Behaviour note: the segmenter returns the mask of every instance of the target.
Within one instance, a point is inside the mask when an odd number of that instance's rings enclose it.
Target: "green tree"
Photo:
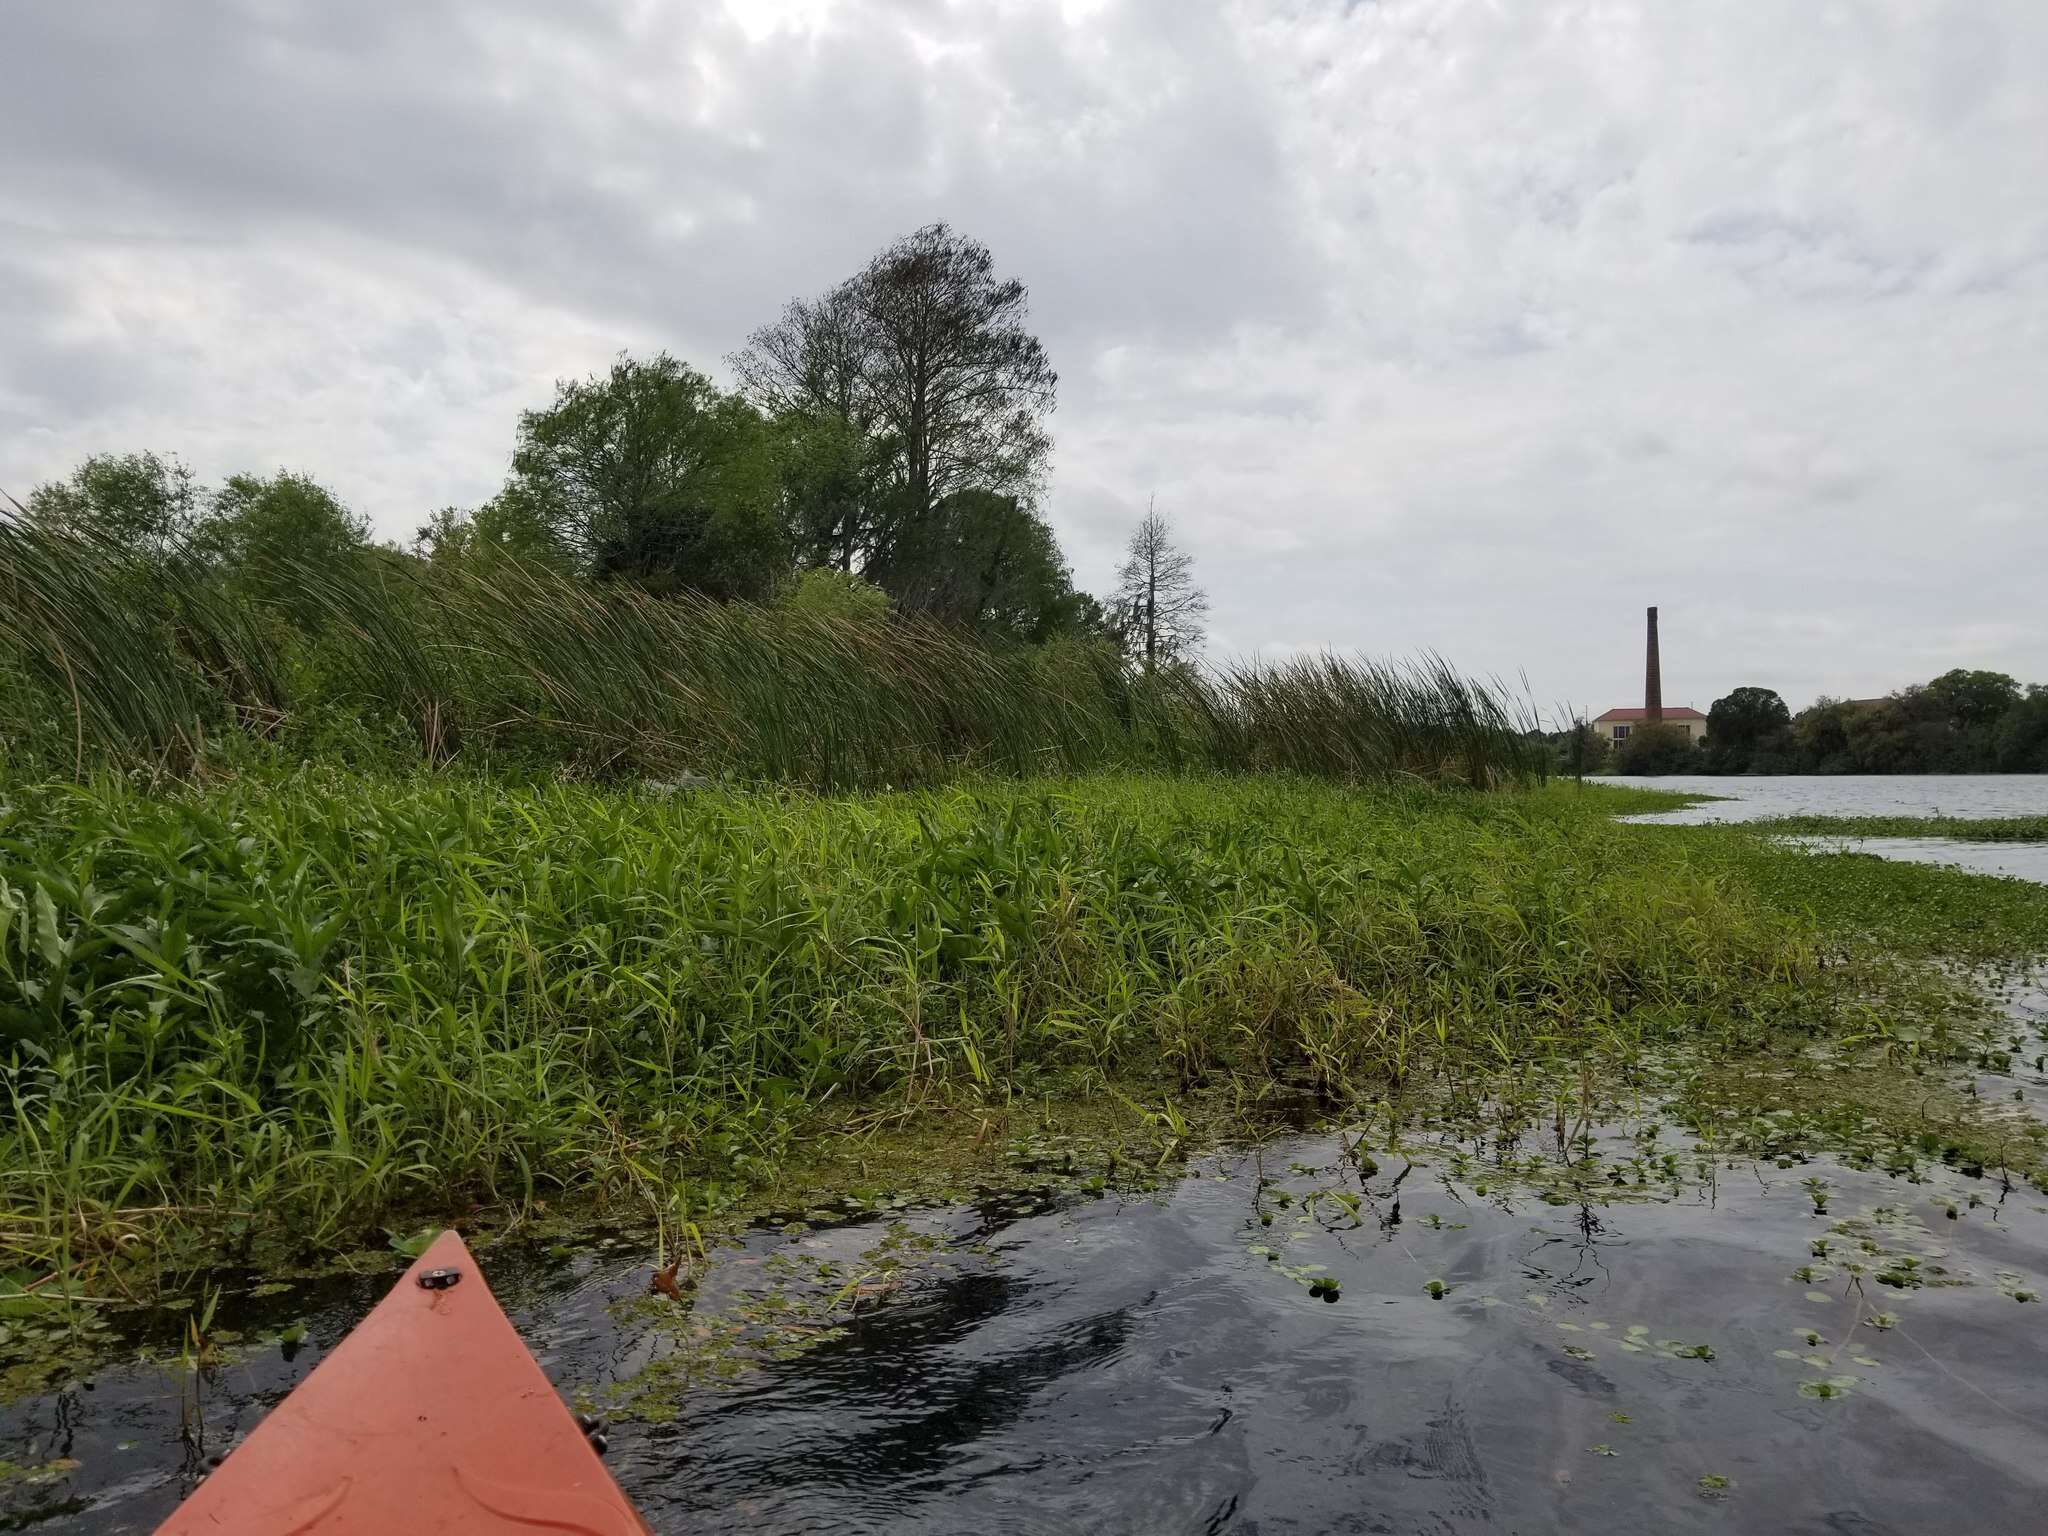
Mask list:
[[[852,299],[862,383],[876,421],[896,440],[908,513],[919,518],[958,491],[981,490],[1028,497],[1050,449],[1043,418],[1053,410],[1057,381],[1041,342],[1027,330],[1028,292],[1020,280],[996,278],[989,248],[938,223],[924,227],[880,252],[853,282]]]
[[[163,553],[189,536],[200,518],[203,498],[190,469],[175,457],[144,452],[121,455],[101,454],[87,458],[67,479],[33,487],[25,509],[32,520],[46,527],[104,539],[124,547],[146,547]]]
[[[773,438],[761,413],[742,399],[719,391],[704,376],[663,352],[647,362],[621,356],[606,375],[559,383],[552,406],[522,415],[507,496],[541,524],[595,576],[631,580],[655,592],[692,591],[719,598],[765,598],[787,574],[791,558],[778,504],[778,466]]]
[[[991,638],[1040,641],[1062,630],[1080,616],[1068,569],[1050,527],[1013,497],[986,491],[961,491],[950,496],[893,543],[887,555],[875,561],[875,577],[905,609],[967,627]]]
[[[2021,688],[2017,681],[2007,674],[1985,670],[1954,669],[1930,681],[1920,692],[1929,703],[1936,708],[1954,729],[1964,730],[1995,725],[2001,716],[2021,699]]]
[[[282,470],[270,477],[232,475],[214,495],[204,524],[208,542],[230,565],[295,558],[315,565],[349,556],[369,541],[368,520],[348,509],[335,495],[308,475]]]
[[[331,492],[307,475],[281,470],[271,477],[232,475],[215,494],[193,542],[223,571],[230,584],[259,599],[300,608],[305,585],[294,568],[330,572],[358,557],[368,544],[369,523],[343,505]]]
[[[2008,709],[1997,725],[1995,737],[1996,767],[2005,772],[2048,773],[2048,686],[2032,685],[2025,698]]]
[[[863,433],[852,424],[833,415],[789,413],[775,418],[780,441],[781,487],[790,540],[799,565],[829,567],[850,573],[871,562],[880,516],[889,501],[889,454],[887,441]]]
[[[890,616],[893,604],[887,592],[858,576],[830,567],[817,567],[800,572],[782,600],[783,606],[794,612],[824,616],[862,623],[880,623]]]
[[[448,506],[430,515],[428,522],[417,530],[412,551],[438,568],[451,568],[502,556],[565,570],[573,568],[574,556],[565,546],[546,510],[514,485],[473,511]]]
[[[1608,737],[1590,723],[1581,721],[1571,729],[1558,733],[1555,741],[1557,753],[1557,768],[1560,773],[1578,776],[1597,772],[1606,766],[1612,754],[1612,744]]]
[[[1754,770],[1759,757],[1778,758],[1791,748],[1791,713],[1775,690],[1745,685],[1714,701],[1708,713],[1707,739],[1699,755],[1700,770],[1713,773],[1740,773]]]
[[[906,608],[959,615],[978,606],[974,593],[989,586],[988,551],[1020,548],[1015,509],[1029,509],[1050,448],[1043,421],[1054,407],[1057,380],[1040,341],[1028,331],[1028,293],[1021,282],[997,277],[989,248],[937,223],[892,244],[855,276],[819,299],[794,301],[729,361],[748,399],[773,417],[784,444],[782,486],[789,529],[798,562],[861,572],[881,584]],[[1001,525],[978,533],[962,528],[962,519],[984,513]],[[964,562],[958,570],[939,568],[948,551]]]
[[[1654,776],[1690,772],[1696,767],[1696,750],[1685,733],[1669,724],[1637,724],[1616,750],[1616,767],[1623,775]]]
[[[1772,689],[1744,685],[1712,703],[1708,715],[1708,738],[1714,745],[1751,750],[1763,739],[1791,725],[1791,714],[1783,699]]]

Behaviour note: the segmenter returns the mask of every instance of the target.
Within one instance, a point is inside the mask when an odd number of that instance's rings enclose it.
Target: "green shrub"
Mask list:
[[[1651,776],[1696,772],[1698,753],[1684,731],[1667,724],[1645,724],[1635,726],[1628,737],[1621,742],[1615,754],[1616,770],[1623,775]]]

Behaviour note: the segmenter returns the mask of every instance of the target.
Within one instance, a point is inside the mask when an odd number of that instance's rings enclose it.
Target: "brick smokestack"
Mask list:
[[[1658,609],[1651,605],[1647,610],[1647,634],[1645,700],[1646,721],[1651,724],[1661,723],[1663,718],[1658,630]]]

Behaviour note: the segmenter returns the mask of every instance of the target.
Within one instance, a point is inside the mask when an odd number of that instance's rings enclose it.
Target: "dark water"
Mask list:
[[[1375,1150],[1377,1169],[1347,1161],[1338,1136],[1302,1136],[1172,1169],[1149,1195],[1062,1188],[754,1236],[715,1255],[687,1307],[645,1296],[652,1255],[620,1239],[566,1256],[504,1246],[483,1256],[494,1285],[564,1393],[623,1393],[668,1422],[616,1417],[609,1465],[661,1532],[1204,1532],[2026,1532],[2048,1525],[2048,1306],[2020,1297],[2048,1294],[2048,1200],[1928,1158],[1912,1172],[1714,1158],[1648,1118],[1610,1126],[1568,1175],[1556,1145],[1476,1134]],[[147,1531],[189,1486],[196,1452],[179,1431],[189,1372],[129,1364],[76,1389],[0,1410],[0,1454],[25,1467],[75,1459],[50,1485],[0,1488],[0,1515],[49,1531]],[[252,1342],[203,1389],[208,1447],[249,1429],[381,1293],[389,1274],[242,1302],[233,1320]],[[267,1335],[301,1320],[312,1336],[293,1358]],[[1985,1079],[2002,1098],[2037,1080]]]

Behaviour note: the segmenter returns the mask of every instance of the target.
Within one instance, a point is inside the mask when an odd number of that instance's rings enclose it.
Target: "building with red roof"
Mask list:
[[[1683,735],[1689,744],[1697,745],[1706,735],[1707,716],[1687,706],[1664,707],[1662,703],[1661,670],[1657,607],[1647,608],[1644,706],[1612,708],[1592,722],[1614,745],[1619,746],[1639,725],[1661,724]]]
[[[1628,737],[1632,729],[1645,723],[1651,716],[1646,706],[1611,708],[1591,722],[1601,734],[1617,745]],[[1705,736],[1707,717],[1695,709],[1684,706],[1666,706],[1661,711],[1663,724],[1685,735],[1689,742],[1696,744]]]

